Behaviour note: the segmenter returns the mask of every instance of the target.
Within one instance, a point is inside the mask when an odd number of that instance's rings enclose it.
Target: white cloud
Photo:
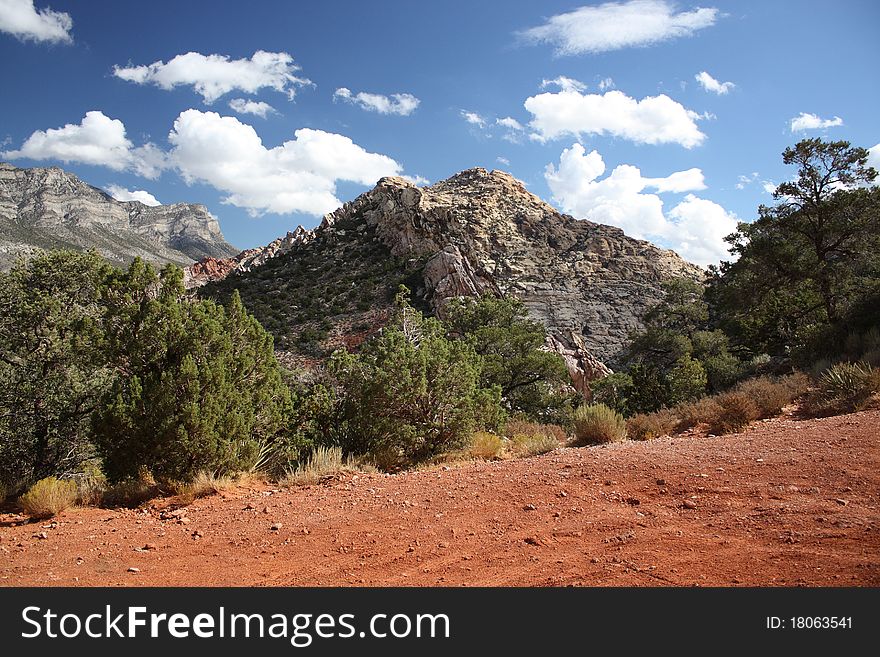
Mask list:
[[[273,148],[266,148],[254,129],[233,117],[222,117],[216,113],[189,109],[179,115],[168,138],[173,146],[170,157],[187,182],[203,181],[226,194],[223,202],[247,209],[255,215],[265,212],[284,214],[298,211],[319,216],[342,205],[336,195],[336,182],[348,181],[371,186],[381,177],[400,174],[401,166],[388,156],[368,152],[345,136],[307,128],[296,130],[293,139]]]
[[[23,41],[47,42],[54,43],[72,43],[73,39],[70,33],[73,23],[71,16],[67,13],[54,11],[50,8],[36,10],[33,0],[0,0],[0,32],[5,32]]]
[[[496,119],[496,124],[509,129],[514,130],[520,131],[524,130],[524,126],[515,119],[511,117],[503,117],[505,118]]]
[[[615,84],[614,80],[610,77],[606,77],[601,80],[598,84],[599,91],[606,91],[615,88]]]
[[[231,100],[228,104],[231,109],[240,114],[251,114],[265,119],[269,114],[276,113],[275,109],[267,103],[260,101],[247,100],[242,98],[236,98]]]
[[[504,166],[509,166],[510,164],[510,160],[504,157],[500,156],[499,156],[497,157],[496,158],[496,162]]]
[[[626,2],[609,2],[596,6],[584,6],[567,13],[552,16],[542,25],[524,31],[519,34],[530,42],[553,44],[557,55],[570,55],[605,52],[630,47],[648,46],[675,38],[690,36],[699,30],[713,25],[720,14],[716,8],[698,8],[692,11],[676,12],[674,5],[666,0],[630,0]]]
[[[106,191],[117,201],[138,201],[148,206],[158,206],[162,203],[156,199],[151,193],[143,190],[136,190],[132,191],[117,185],[111,184],[106,187]]]
[[[671,247],[685,259],[703,266],[717,263],[723,259],[731,260],[731,256],[728,252],[728,245],[723,238],[735,231],[738,223],[736,216],[716,203],[688,194],[681,203],[668,212],[668,217],[673,222],[672,235],[666,238]]]
[[[229,56],[216,54],[206,55],[194,52],[178,55],[168,62],[158,61],[148,65],[121,67],[116,65],[112,71],[116,77],[138,84],[152,83],[165,90],[170,90],[178,86],[192,86],[208,105],[232,90],[253,94],[264,88],[270,88],[286,94],[291,101],[299,87],[312,84],[310,80],[294,75],[300,68],[288,53],[258,51],[249,59],[230,60]]]
[[[2,156],[7,159],[58,160],[65,163],[73,162],[107,167],[116,171],[131,170],[147,178],[155,178],[167,165],[164,153],[151,142],[136,148],[126,136],[126,130],[122,121],[105,116],[101,111],[88,111],[80,124],[68,124],[60,128],[34,131],[18,150],[2,152]]]
[[[705,137],[696,124],[696,120],[704,118],[665,95],[651,96],[636,100],[617,90],[609,91],[603,94],[584,94],[572,88],[555,93],[546,92],[527,98],[523,105],[533,116],[530,125],[534,132],[532,138],[542,142],[570,135],[580,138],[585,134],[608,135],[625,138],[637,143],[653,144],[666,143],[677,143],[689,149],[701,143]]]
[[[551,79],[543,79],[540,86],[543,90],[551,86],[557,86],[562,91],[569,91],[582,92],[587,89],[587,85],[578,80],[564,76],[558,76],[557,78]]]
[[[695,78],[703,88],[705,90],[720,95],[724,95],[734,88],[735,84],[731,82],[720,82],[714,78],[706,71],[703,71],[695,75]]]
[[[765,193],[772,195],[776,191],[777,185],[771,181],[762,181],[761,186]]]
[[[406,180],[417,186],[426,186],[430,184],[430,180],[420,175],[412,175],[414,176],[406,175],[401,176]]]
[[[384,95],[362,92],[355,94],[343,86],[335,91],[333,97],[334,101],[338,99],[354,104],[367,111],[371,111],[383,114],[392,114],[402,116],[407,116],[413,113],[420,104],[420,99],[408,93],[394,93],[389,97]]]
[[[470,124],[475,125],[481,128],[481,129],[485,129],[487,125],[487,120],[478,113],[462,109],[459,114]]]
[[[576,143],[562,152],[558,166],[550,163],[545,170],[545,178],[554,200],[563,211],[576,217],[619,227],[632,237],[656,240],[674,249],[689,260],[704,266],[728,256],[723,237],[735,230],[737,218],[713,202],[688,194],[682,202],[664,215],[662,199],[656,193],[644,193],[647,188],[660,193],[680,193],[705,189],[702,171],[695,168],[674,173],[663,178],[645,178],[637,167],[622,164],[600,181],[606,169],[603,159],[595,150],[587,154],[582,145]]]
[[[874,146],[868,149],[868,155],[867,166],[872,167],[880,173],[880,142]],[[875,180],[873,184],[880,184],[880,176]]]
[[[790,129],[792,133],[802,131],[828,128],[843,125],[843,121],[839,116],[832,119],[821,119],[818,115],[801,112],[798,116],[790,120]]]

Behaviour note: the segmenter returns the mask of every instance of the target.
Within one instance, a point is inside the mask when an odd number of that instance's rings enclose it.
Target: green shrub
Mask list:
[[[398,295],[395,314],[381,333],[365,343],[357,355],[337,350],[326,366],[338,399],[336,441],[347,454],[368,455],[379,467],[394,470],[431,459],[442,453],[463,449],[474,430],[493,429],[503,415],[500,410],[500,390],[480,388],[479,381],[481,360],[466,341],[447,339],[439,322],[425,317],[406,302],[405,292]]]
[[[633,393],[633,380],[631,376],[622,372],[616,372],[590,383],[591,401],[595,403],[601,403],[624,415],[630,413],[630,398]]]
[[[496,435],[485,431],[479,431],[473,433],[468,444],[465,449],[465,454],[469,457],[484,460],[491,460],[499,458],[503,450],[504,444],[502,438]]]
[[[621,441],[626,438],[626,422],[622,415],[602,404],[581,405],[574,411],[573,418],[576,445],[600,444]]]
[[[68,480],[60,480],[53,477],[47,477],[37,482],[23,495],[19,499],[19,503],[24,512],[31,517],[42,519],[49,518],[74,505],[77,497],[77,488],[75,482]]]
[[[834,365],[819,378],[817,396],[815,406],[829,410],[856,410],[862,407],[872,396],[880,391],[880,370],[862,362],[851,363],[847,362]]]
[[[107,348],[120,373],[93,419],[94,439],[111,483],[137,476],[145,468],[160,482],[190,482],[203,470],[222,474],[248,470],[263,457],[266,445],[278,442],[290,407],[289,389],[283,383],[270,336],[247,311],[235,293],[226,308],[209,301],[190,301],[184,294],[181,269],[171,266],[165,268],[160,282],[150,267],[136,263],[109,286],[109,314],[117,319],[109,324]],[[141,300],[151,286],[159,287],[154,299]]]
[[[627,437],[633,440],[648,440],[666,435],[670,435],[674,432],[678,422],[678,417],[674,412],[668,409],[662,409],[656,412],[645,414],[638,414],[626,420],[626,431]]]
[[[715,400],[720,408],[710,420],[708,429],[712,433],[720,435],[739,431],[750,423],[759,418],[761,414],[758,406],[752,398],[741,392],[733,391],[716,396]]]

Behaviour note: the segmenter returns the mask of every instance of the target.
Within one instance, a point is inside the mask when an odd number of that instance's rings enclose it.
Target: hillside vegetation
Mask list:
[[[589,401],[572,389],[562,357],[546,350],[547,328],[530,317],[522,301],[493,293],[448,300],[441,318],[431,317],[424,290],[404,286],[421,284],[419,259],[393,257],[366,222],[341,219],[327,236],[334,256],[323,260],[298,247],[242,278],[235,276],[206,288],[199,299],[184,292],[181,269],[169,264],[160,273],[138,259],[126,270],[114,268],[96,254],[56,251],[37,255],[0,275],[0,482],[9,496],[38,490],[24,500],[69,498],[67,482],[76,482],[79,501],[135,500],[157,492],[218,486],[219,479],[253,472],[284,481],[332,467],[398,470],[451,458],[497,458],[537,454],[573,438],[578,445],[650,438],[698,427],[717,434],[737,431],[756,419],[772,417],[795,401],[807,412],[825,414],[871,406],[880,390],[880,193],[865,150],[844,143],[807,140],[784,152],[784,160],[799,167],[797,181],[779,186],[774,208],[760,207],[758,221],[741,224],[729,240],[738,259],[711,270],[706,287],[687,277],[665,281],[663,298],[643,316],[644,329],[631,334],[620,371],[593,383]],[[365,341],[329,350],[328,334],[359,322]],[[275,349],[309,353],[309,369],[289,369],[279,364]]]

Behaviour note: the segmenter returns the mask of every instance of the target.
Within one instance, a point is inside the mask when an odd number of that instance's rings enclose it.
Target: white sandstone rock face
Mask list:
[[[0,162],[0,268],[7,269],[17,257],[37,249],[70,248],[81,250],[92,248],[116,264],[124,264],[138,256],[155,263],[173,262],[184,266],[205,256],[224,257],[234,255],[238,251],[225,241],[216,218],[203,206],[182,203],[151,207],[136,201],[118,202],[104,192],[85,183],[75,176],[56,167],[24,169]]]

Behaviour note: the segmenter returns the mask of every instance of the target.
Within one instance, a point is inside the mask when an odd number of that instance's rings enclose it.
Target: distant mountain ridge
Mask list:
[[[183,266],[206,257],[224,258],[236,255],[239,251],[225,240],[215,217],[202,205],[181,203],[149,207],[137,201],[117,201],[105,192],[84,182],[74,175],[59,168],[19,168],[7,163],[0,163],[0,269],[8,269],[17,257],[38,249],[68,248],[78,250],[94,249],[115,264],[125,264],[138,256],[148,261],[159,264],[171,262]]]

